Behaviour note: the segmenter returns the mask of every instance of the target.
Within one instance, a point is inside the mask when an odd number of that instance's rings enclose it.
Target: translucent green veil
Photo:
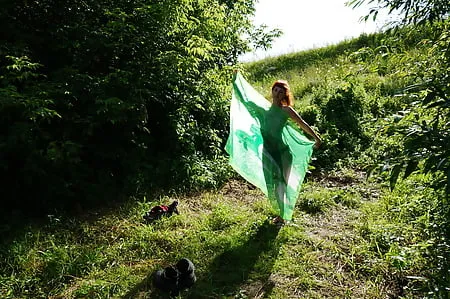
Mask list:
[[[279,210],[280,216],[285,220],[291,220],[294,209],[307,169],[312,154],[314,142],[306,138],[297,126],[288,119],[288,115],[278,107],[273,105],[260,94],[237,72],[233,79],[233,88],[230,112],[230,131],[225,150],[229,155],[229,163],[237,172],[249,182],[261,189],[268,198],[275,209]]]

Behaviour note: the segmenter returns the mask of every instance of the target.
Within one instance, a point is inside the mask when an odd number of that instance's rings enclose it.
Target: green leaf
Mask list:
[[[410,160],[409,162],[408,160],[407,168],[406,166],[405,172],[403,176],[403,179],[405,179],[413,172],[417,169],[418,161],[414,160]]]
[[[441,99],[437,101],[430,104],[431,105],[426,106],[426,108],[431,108],[439,106],[443,106],[445,105],[447,101],[443,99]]]
[[[390,176],[390,186],[391,192],[394,189],[398,179],[399,174],[401,170],[401,164],[397,164],[392,168]]]
[[[428,92],[424,98],[423,100],[423,104],[425,105],[431,102],[431,100],[437,95],[433,92]]]

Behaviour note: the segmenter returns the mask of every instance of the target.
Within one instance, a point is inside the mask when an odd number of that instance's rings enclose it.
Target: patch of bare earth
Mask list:
[[[401,292],[394,278],[388,277],[380,271],[374,271],[370,269],[374,261],[369,257],[371,254],[359,248],[364,241],[358,232],[357,226],[362,217],[362,213],[357,209],[337,205],[324,214],[309,214],[297,215],[296,225],[300,226],[307,235],[303,245],[307,253],[300,262],[307,264],[307,271],[312,281],[303,282],[301,277],[286,277],[278,273],[272,273],[267,281],[248,282],[241,286],[246,298],[269,298],[272,289],[277,288],[283,289],[286,298],[397,298]],[[358,186],[363,201],[374,201],[379,197],[379,190],[374,186],[366,185],[362,186],[365,177],[361,174],[355,178],[333,177],[321,178],[318,183],[323,187],[344,189]],[[238,200],[250,200],[253,195],[248,191],[249,187],[241,182],[231,182],[228,188],[221,191],[228,196],[234,196]]]
[[[312,251],[311,253],[315,261],[311,266],[310,273],[314,278],[316,283],[314,287],[315,292],[326,298],[348,297],[355,298],[367,298],[372,297],[366,292],[373,287],[356,273],[352,260],[354,257],[350,252],[350,248],[354,243],[355,235],[352,223],[358,218],[359,214],[358,210],[340,208],[336,208],[326,215],[304,216],[304,222],[305,232],[309,238]]]
[[[235,201],[239,204],[245,203],[249,203],[253,202],[257,199],[263,199],[265,195],[254,186],[244,181],[230,180],[223,186],[219,192],[222,195],[226,197],[230,200]]]
[[[324,298],[397,298],[401,291],[394,280],[379,271],[372,271],[373,261],[367,251],[359,248],[362,243],[361,237],[357,232],[356,225],[361,218],[361,211],[338,206],[325,215],[304,215],[304,223],[305,231],[311,243],[312,253],[317,261],[311,265],[310,272],[316,281],[314,292]]]

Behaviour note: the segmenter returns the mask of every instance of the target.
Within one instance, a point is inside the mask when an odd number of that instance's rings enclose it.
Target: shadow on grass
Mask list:
[[[145,279],[140,282],[140,283],[136,285],[123,296],[122,295],[121,299],[146,298],[169,298],[169,295],[161,294],[156,291],[152,291],[151,295],[146,293],[153,288],[152,285],[153,272],[150,272]],[[145,293],[145,296],[142,296],[142,293]]]
[[[197,281],[193,287],[188,291],[182,292],[178,298],[232,298],[239,297],[240,293],[243,297],[253,298],[262,293],[270,294],[273,288],[273,284],[269,281],[273,266],[278,257],[279,245],[277,239],[279,228],[272,224],[267,220],[257,228],[254,234],[250,236],[246,242],[239,246],[228,249],[214,259],[208,268],[203,273],[197,272]],[[161,293],[153,288],[152,283],[152,272],[148,276],[122,297],[122,299],[141,298],[170,298],[167,294]]]
[[[247,242],[235,248],[231,248],[220,255],[211,263],[207,273],[202,273],[198,280],[186,298],[217,298],[230,297],[234,298],[241,293],[244,297],[253,298],[262,293],[266,294],[271,292],[273,287],[269,280],[273,266],[277,258],[279,250],[279,245],[277,239],[279,228],[272,224],[267,220],[257,229],[253,235],[249,237]]]

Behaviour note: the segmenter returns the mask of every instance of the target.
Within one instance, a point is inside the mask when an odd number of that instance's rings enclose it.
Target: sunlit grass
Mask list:
[[[390,121],[386,114],[402,107],[402,102],[394,95],[404,83],[401,63],[395,55],[389,63],[375,56],[363,63],[348,55],[338,56],[331,48],[273,58],[247,66],[249,76],[256,89],[269,99],[271,83],[278,79],[288,79],[296,100],[296,109],[314,120],[316,110],[344,83],[352,82],[356,96],[364,99],[364,108],[372,112],[374,118],[362,118],[362,126],[372,138],[372,142],[383,145],[374,149],[357,147],[357,156],[346,157],[336,162],[334,170],[328,169],[307,177],[297,203],[293,222],[279,229],[269,221],[276,214],[261,193],[243,182],[231,181],[220,190],[185,196],[175,196],[132,198],[129,202],[103,211],[89,212],[78,218],[55,214],[49,216],[44,223],[29,225],[1,241],[0,248],[0,298],[157,298],[161,295],[151,284],[152,273],[186,256],[195,263],[198,281],[192,289],[181,294],[182,298],[398,298],[414,298],[438,269],[439,265],[430,265],[427,256],[431,247],[444,241],[432,234],[432,226],[438,224],[430,212],[438,207],[433,199],[433,191],[426,187],[427,178],[415,176],[400,182],[392,193],[384,177],[366,177],[365,167],[373,162],[372,158],[385,150],[398,148],[398,139],[385,137],[384,122]],[[171,203],[174,199],[180,201],[180,214],[149,224],[143,222],[142,215],[154,205]],[[424,53],[414,52],[404,63],[410,63]],[[398,72],[386,73],[398,63]],[[334,139],[323,146],[334,146]]]
[[[136,199],[104,215],[97,213],[83,219],[53,216],[43,227],[28,228],[9,243],[2,244],[2,256],[8,261],[2,265],[1,294],[3,298],[58,296],[62,298],[158,298],[163,295],[152,287],[151,278],[153,272],[186,257],[195,262],[198,281],[192,289],[181,294],[181,298],[252,298],[260,296],[267,298],[324,298],[328,297],[351,298],[376,298],[396,294],[398,290],[392,288],[399,276],[392,270],[405,271],[412,276],[425,259],[416,248],[427,244],[419,240],[414,225],[401,222],[413,209],[398,213],[387,209],[400,204],[401,188],[393,198],[383,186],[367,181],[349,169],[329,173],[329,177],[321,181],[306,181],[294,215],[294,221],[281,229],[270,223],[270,217],[274,215],[269,203],[260,191],[249,189],[246,184],[235,182],[218,192],[205,193],[185,198],[166,197],[153,201]],[[141,222],[142,214],[156,203],[169,203],[176,199],[180,201],[180,215],[164,218],[150,225]],[[418,219],[417,226],[428,221]],[[310,203],[309,207],[303,203],[307,199]],[[389,214],[400,215],[393,219]]]
[[[204,193],[192,198],[165,198],[154,202],[134,200],[117,209],[115,213],[88,217],[89,219],[77,219],[53,215],[44,227],[38,228],[29,228],[10,243],[3,245],[2,256],[7,257],[9,262],[2,266],[2,273],[10,273],[9,277],[2,274],[2,297],[9,298],[28,295],[39,297],[60,295],[65,298],[107,298],[117,296],[135,297],[142,293],[153,293],[150,281],[151,273],[184,257],[188,257],[195,263],[199,280],[196,287],[184,295],[201,298],[211,296],[231,296],[248,294],[255,291],[252,286],[277,298],[282,298],[283,289],[307,290],[318,285],[310,271],[311,265],[318,262],[309,241],[309,237],[302,226],[302,210],[297,210],[297,222],[280,229],[270,223],[270,216],[274,214],[268,202],[259,191],[246,189],[241,185],[235,185],[238,190],[229,189],[229,193]],[[180,201],[180,214],[148,225],[141,221],[142,214],[154,203],[163,201],[168,203],[176,199]]]

